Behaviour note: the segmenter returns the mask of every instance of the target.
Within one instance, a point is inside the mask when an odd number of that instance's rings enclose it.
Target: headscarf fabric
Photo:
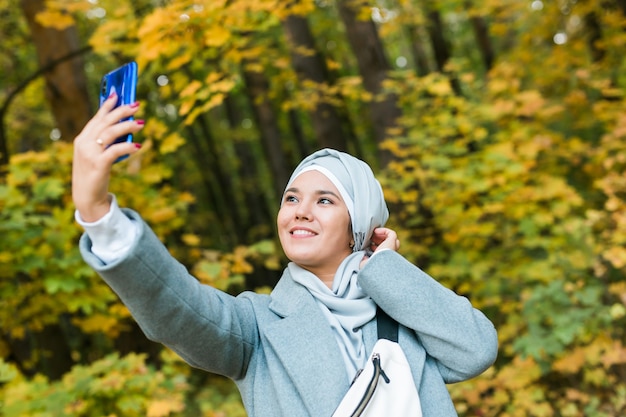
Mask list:
[[[328,321],[338,344],[349,376],[354,376],[357,371],[363,367],[367,358],[361,328],[376,315],[376,306],[372,299],[364,293],[358,284],[358,274],[360,262],[366,253],[373,230],[384,225],[389,215],[380,184],[376,179],[370,167],[364,162],[346,153],[331,149],[322,149],[308,156],[297,166],[287,184],[286,190],[299,175],[310,170],[317,170],[326,176],[337,188],[348,208],[354,241],[353,253],[344,260],[336,272],[331,290],[312,273],[292,262],[287,265],[293,280],[308,289]]]
[[[312,169],[316,169],[328,177],[338,189],[348,207],[351,220],[352,231],[355,244],[353,250],[358,251],[367,249],[369,245],[369,240],[375,228],[383,226],[388,219],[389,214],[381,186],[367,163],[349,154],[332,149],[325,148],[318,151],[305,158],[295,169],[290,178],[286,187],[286,190],[300,174]]]

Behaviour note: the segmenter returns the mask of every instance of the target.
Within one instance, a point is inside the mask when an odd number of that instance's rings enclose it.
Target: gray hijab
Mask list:
[[[339,190],[344,200],[348,206],[355,245],[353,251],[358,251],[367,249],[372,232],[377,227],[383,226],[388,219],[389,214],[381,186],[368,164],[346,153],[327,148],[318,151],[305,158],[295,169],[289,180],[286,189],[290,186],[296,177],[307,170],[315,169],[326,175]]]
[[[288,269],[294,281],[306,287],[315,299],[323,314],[328,321],[339,346],[350,379],[364,365],[366,354],[361,327],[372,319],[376,313],[376,306],[372,299],[362,291],[358,283],[358,275],[360,262],[366,253],[373,230],[377,227],[384,226],[388,218],[388,211],[380,184],[376,179],[370,167],[364,162],[348,154],[331,149],[322,149],[305,158],[295,169],[286,187],[286,190],[299,175],[310,170],[317,170],[326,176],[338,189],[348,208],[355,244],[352,253],[341,264],[335,274],[332,289],[328,288],[320,279],[310,272],[292,262],[288,264]]]

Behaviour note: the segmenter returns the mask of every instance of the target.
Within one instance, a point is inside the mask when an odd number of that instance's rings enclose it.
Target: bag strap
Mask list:
[[[398,330],[399,326],[397,322],[386,313],[379,307],[377,307],[377,321],[378,339],[387,339],[397,343],[398,341]]]

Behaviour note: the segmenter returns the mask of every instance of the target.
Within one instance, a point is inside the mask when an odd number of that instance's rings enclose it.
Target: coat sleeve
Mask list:
[[[109,264],[105,264],[91,252],[91,243],[87,234],[82,235],[79,245],[83,258],[105,281],[126,305],[148,339],[165,344],[193,366],[236,379],[243,375],[259,335],[250,299],[246,296],[235,297],[203,284],[190,275],[185,267],[174,259],[148,226],[132,210],[125,210],[126,214],[140,224],[139,232],[131,248],[125,256]]]
[[[436,361],[438,368],[446,383],[458,382],[474,377],[485,371],[496,360],[498,347],[497,333],[491,321],[481,312],[473,307],[468,299],[458,295],[440,284],[427,274],[394,251],[385,251],[371,258],[359,274],[359,283],[363,289],[381,308],[402,325],[414,330],[418,338],[428,354]]]

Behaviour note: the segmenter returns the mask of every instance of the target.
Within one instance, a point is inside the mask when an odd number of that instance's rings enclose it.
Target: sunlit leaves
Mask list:
[[[231,36],[231,32],[220,26],[211,26],[205,34],[205,42],[206,46],[211,47],[221,47],[227,43]]]
[[[280,269],[280,256],[275,245],[272,241],[260,241],[254,245],[237,247],[230,253],[221,253],[214,251],[204,251],[201,259],[194,267],[194,275],[201,281],[224,291],[237,291],[244,282],[244,276],[253,272],[255,264],[270,269]]]
[[[167,416],[185,409],[185,392],[188,387],[188,382],[184,374],[174,372],[176,368],[171,357],[164,356],[167,366],[158,372],[146,364],[144,355],[131,354],[124,357],[110,355],[93,363],[89,366],[77,366],[60,381],[51,382],[39,377],[28,383],[4,371],[5,378],[10,380],[2,395],[3,411],[7,415],[61,415],[74,416],[97,415],[150,416],[156,417]],[[4,364],[0,361],[0,376]]]
[[[59,30],[63,30],[74,25],[75,22],[71,15],[62,12],[50,10],[45,10],[37,15],[36,20],[41,25]]]
[[[123,330],[130,315],[116,313],[113,307],[119,302],[111,291],[84,262],[78,252],[77,243],[82,230],[74,222],[74,209],[70,196],[70,175],[72,148],[70,144],[60,142],[53,145],[45,152],[29,152],[16,155],[11,161],[7,174],[0,184],[0,235],[0,294],[3,304],[0,314],[0,326],[6,330],[6,337],[20,339],[68,319],[85,334],[98,333],[114,337]],[[171,172],[155,163],[150,165],[145,178],[123,172],[132,166],[132,160],[115,167],[119,180],[113,188],[122,201],[128,196],[136,206],[144,206],[146,217],[158,223],[157,231],[164,237],[183,224],[180,214],[194,198],[165,187],[159,192],[151,188],[166,180]],[[148,150],[143,157],[148,159]],[[178,146],[173,142],[169,147]]]
[[[626,155],[622,97],[614,89],[614,82],[603,73],[587,73],[578,57],[569,57],[565,48],[555,49],[538,73],[518,62],[532,62],[540,57],[533,48],[515,50],[517,63],[503,60],[491,71],[484,101],[454,98],[434,77],[418,79],[408,75],[403,81],[411,86],[401,97],[414,113],[404,121],[410,135],[384,145],[399,158],[389,166],[385,184],[388,200],[403,207],[397,217],[401,228],[415,228],[409,235],[410,245],[403,240],[403,249],[412,253],[432,274],[496,314],[500,338],[502,363],[493,374],[484,376],[457,397],[459,410],[471,415],[553,415],[556,411],[572,416],[590,415],[603,408],[619,413],[623,406],[602,397],[616,398],[606,381],[616,381],[624,367],[620,362],[622,347],[613,345],[612,338],[623,338],[624,290],[606,286],[606,282],[621,282],[626,264],[626,227],[624,209]],[[561,372],[587,389],[560,392],[550,381],[559,380]],[[549,43],[522,37],[523,41],[549,50]],[[618,362],[611,368],[600,364],[614,356]],[[533,378],[524,379],[524,369],[533,369]],[[574,76],[564,79],[565,68]],[[473,396],[490,390],[494,391],[486,396]],[[577,89],[565,89],[563,85],[575,85]],[[572,44],[572,52],[581,45]]]
[[[468,297],[497,324],[501,355],[495,366],[479,378],[449,387],[461,416],[559,416],[568,417],[622,415],[626,406],[624,330],[626,326],[626,139],[624,35],[624,15],[609,2],[505,2],[491,0],[473,2],[465,8],[458,2],[435,2],[449,28],[453,56],[446,69],[455,73],[462,94],[455,93],[448,75],[436,73],[418,77],[410,64],[393,72],[383,87],[397,94],[404,114],[384,146],[395,158],[379,175],[392,210],[391,226],[399,230],[402,252],[443,283]],[[122,205],[137,208],[175,255],[184,259],[199,280],[234,293],[244,287],[245,277],[262,269],[280,270],[279,250],[264,232],[259,243],[219,251],[209,245],[223,237],[193,231],[193,213],[205,210],[191,193],[176,191],[183,174],[167,161],[182,158],[188,130],[234,104],[248,122],[248,96],[242,72],[262,73],[269,84],[264,98],[285,115],[309,111],[321,102],[344,107],[352,129],[351,146],[369,159],[367,118],[362,105],[378,99],[364,89],[332,2],[218,1],[137,2],[103,0],[47,2],[47,10],[37,18],[46,25],[59,28],[99,11],[101,18],[87,17],[97,58],[138,60],[146,99],[161,111],[141,131],[142,152],[116,167],[112,187]],[[16,155],[0,189],[0,293],[5,307],[0,312],[0,326],[13,338],[23,338],[66,316],[76,331],[113,338],[123,331],[131,318],[109,289],[83,264],[74,247],[81,231],[74,225],[68,182],[71,153],[60,144],[49,151]],[[179,413],[181,400],[161,395],[147,400],[135,392],[125,397],[119,386],[150,373],[103,362],[110,370],[79,371],[91,375],[68,389],[36,377],[20,385],[16,371],[0,364],[0,380],[12,380],[10,394],[24,403],[11,402],[12,411],[39,410],[49,400],[63,399],[94,382],[93,392],[110,394],[125,415],[163,415]],[[323,51],[333,82],[300,82],[295,73],[280,22],[291,12],[309,19],[319,50],[298,50],[305,55]],[[405,33],[427,24],[428,13],[423,4],[403,0],[387,6],[380,16],[394,21],[377,23],[389,57],[409,56]],[[21,117],[25,110],[37,108],[37,122],[51,125],[36,98],[44,83],[33,83],[9,118],[12,137],[34,136],[31,119]],[[486,17],[497,56],[488,74],[471,62],[476,39],[469,35],[471,17]],[[225,150],[258,140],[258,133],[220,120],[212,126]],[[205,392],[196,388],[192,393],[203,400],[199,408],[208,416],[224,401],[227,416],[243,413],[229,390]],[[4,43],[21,58],[18,72],[8,57],[5,74],[11,79],[34,61],[6,30]],[[70,401],[60,413],[103,413],[88,398]],[[590,18],[596,18],[602,36],[594,40],[587,27]],[[597,61],[588,49],[600,49],[606,58]],[[151,77],[165,76],[168,82],[155,87]],[[167,361],[165,366],[183,373],[183,367]],[[567,36],[567,43],[555,43],[555,35]],[[202,186],[192,182],[189,188],[195,194]],[[372,15],[369,7],[361,9],[363,18]],[[295,141],[284,144],[292,153]],[[152,384],[143,389],[161,391]]]

